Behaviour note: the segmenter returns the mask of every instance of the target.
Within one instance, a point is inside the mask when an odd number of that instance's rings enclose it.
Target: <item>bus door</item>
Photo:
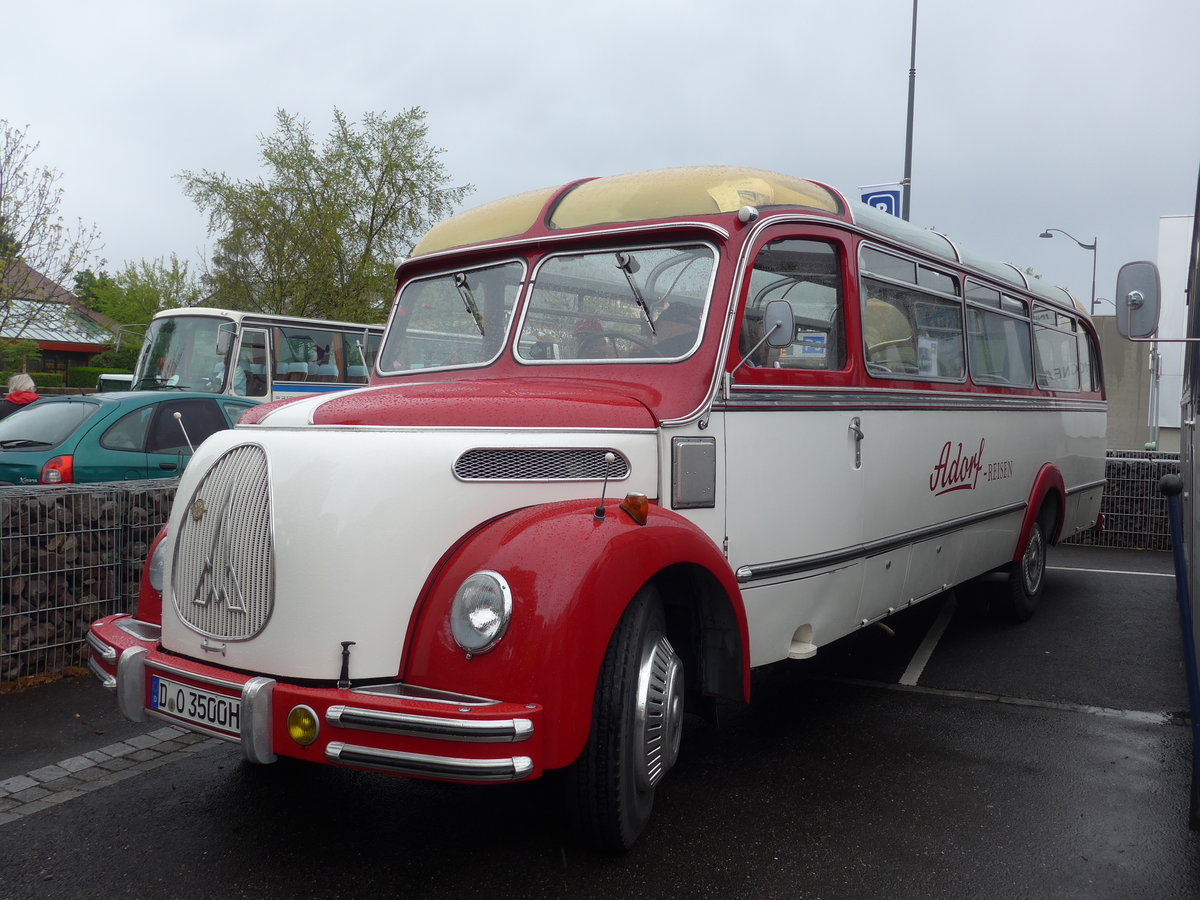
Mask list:
[[[752,665],[787,657],[802,658],[854,627],[862,581],[861,553],[864,489],[860,433],[861,411],[846,401],[849,372],[845,328],[845,245],[839,236],[821,240],[782,226],[766,230],[754,246],[747,272],[744,298],[730,354],[736,369],[724,419],[726,479],[726,530],[730,566],[739,574],[751,624]],[[765,342],[762,325],[768,302],[781,299],[789,301],[795,322],[791,344],[776,348]]]
[[[243,328],[237,355],[233,382],[228,391],[236,396],[244,396],[257,399],[267,397],[270,392],[271,357],[266,330],[257,328]]]

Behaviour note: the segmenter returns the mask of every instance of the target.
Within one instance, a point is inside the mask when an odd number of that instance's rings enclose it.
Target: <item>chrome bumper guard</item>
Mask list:
[[[392,773],[469,782],[491,782],[514,781],[528,776],[533,770],[532,760],[528,757],[485,759],[473,759],[436,756],[351,745],[340,742],[332,742],[326,746],[325,756],[332,762],[361,767]]]
[[[244,756],[249,762],[261,764],[274,763],[277,757],[271,748],[271,706],[275,680],[263,677],[254,677],[241,685],[240,745]],[[114,686],[119,708],[124,716],[135,723],[145,721],[148,714],[159,715],[145,708],[146,686],[146,658],[149,651],[144,647],[136,646],[125,649],[117,659],[117,675]],[[108,687],[108,678],[92,662],[88,668]],[[202,682],[211,681],[228,688],[237,686],[205,678],[197,678]],[[218,733],[208,732],[228,740],[228,736]],[[161,717],[175,724],[179,724],[171,717]],[[173,672],[172,667],[161,667],[164,671]],[[181,672],[184,676],[197,677],[186,672]]]
[[[521,742],[533,735],[533,722],[524,718],[492,720],[453,719],[334,705],[326,712],[326,721],[337,727],[385,733],[401,736],[445,740],[460,742],[497,743]]]

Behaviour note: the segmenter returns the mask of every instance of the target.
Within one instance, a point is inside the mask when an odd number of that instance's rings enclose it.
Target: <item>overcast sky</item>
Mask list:
[[[209,170],[247,179],[260,175],[258,135],[273,132],[279,107],[307,119],[320,139],[328,133],[334,106],[352,118],[421,106],[455,184],[474,184],[467,206],[580,177],[692,164],[747,165],[824,181],[854,195],[858,186],[898,180],[903,172],[912,0],[610,0],[604,4],[552,0],[411,2],[227,0],[57,0],[7,4],[0,116],[40,144],[35,162],[61,172],[66,216],[99,226],[110,272],[129,261],[178,255],[195,267],[211,245],[205,219],[179,189],[179,172]],[[1160,216],[1192,213],[1200,155],[1200,4],[1195,0],[919,0],[912,221],[944,232],[974,251],[1032,269],[1088,301],[1093,257],[1062,236],[1039,240],[1043,228],[1057,227],[1098,248],[1097,297],[1110,298],[1120,262],[1155,257]]]

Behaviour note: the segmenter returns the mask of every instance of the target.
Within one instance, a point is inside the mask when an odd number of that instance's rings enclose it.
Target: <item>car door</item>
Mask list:
[[[180,475],[195,449],[211,434],[229,428],[234,420],[226,415],[224,407],[234,410],[245,408],[231,401],[206,398],[188,398],[156,403],[147,432],[145,446],[148,478],[173,477]]]

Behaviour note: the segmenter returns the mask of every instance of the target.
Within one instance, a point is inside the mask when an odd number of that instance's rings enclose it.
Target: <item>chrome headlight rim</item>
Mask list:
[[[513,604],[511,590],[505,578],[499,573],[492,570],[478,570],[465,579],[456,590],[451,606],[450,617],[451,633],[458,647],[470,655],[479,655],[494,649],[505,636],[511,617]],[[471,619],[471,612],[481,609],[483,605],[495,616],[493,624],[482,629]],[[487,592],[489,603],[468,606],[470,592],[481,587]]]

